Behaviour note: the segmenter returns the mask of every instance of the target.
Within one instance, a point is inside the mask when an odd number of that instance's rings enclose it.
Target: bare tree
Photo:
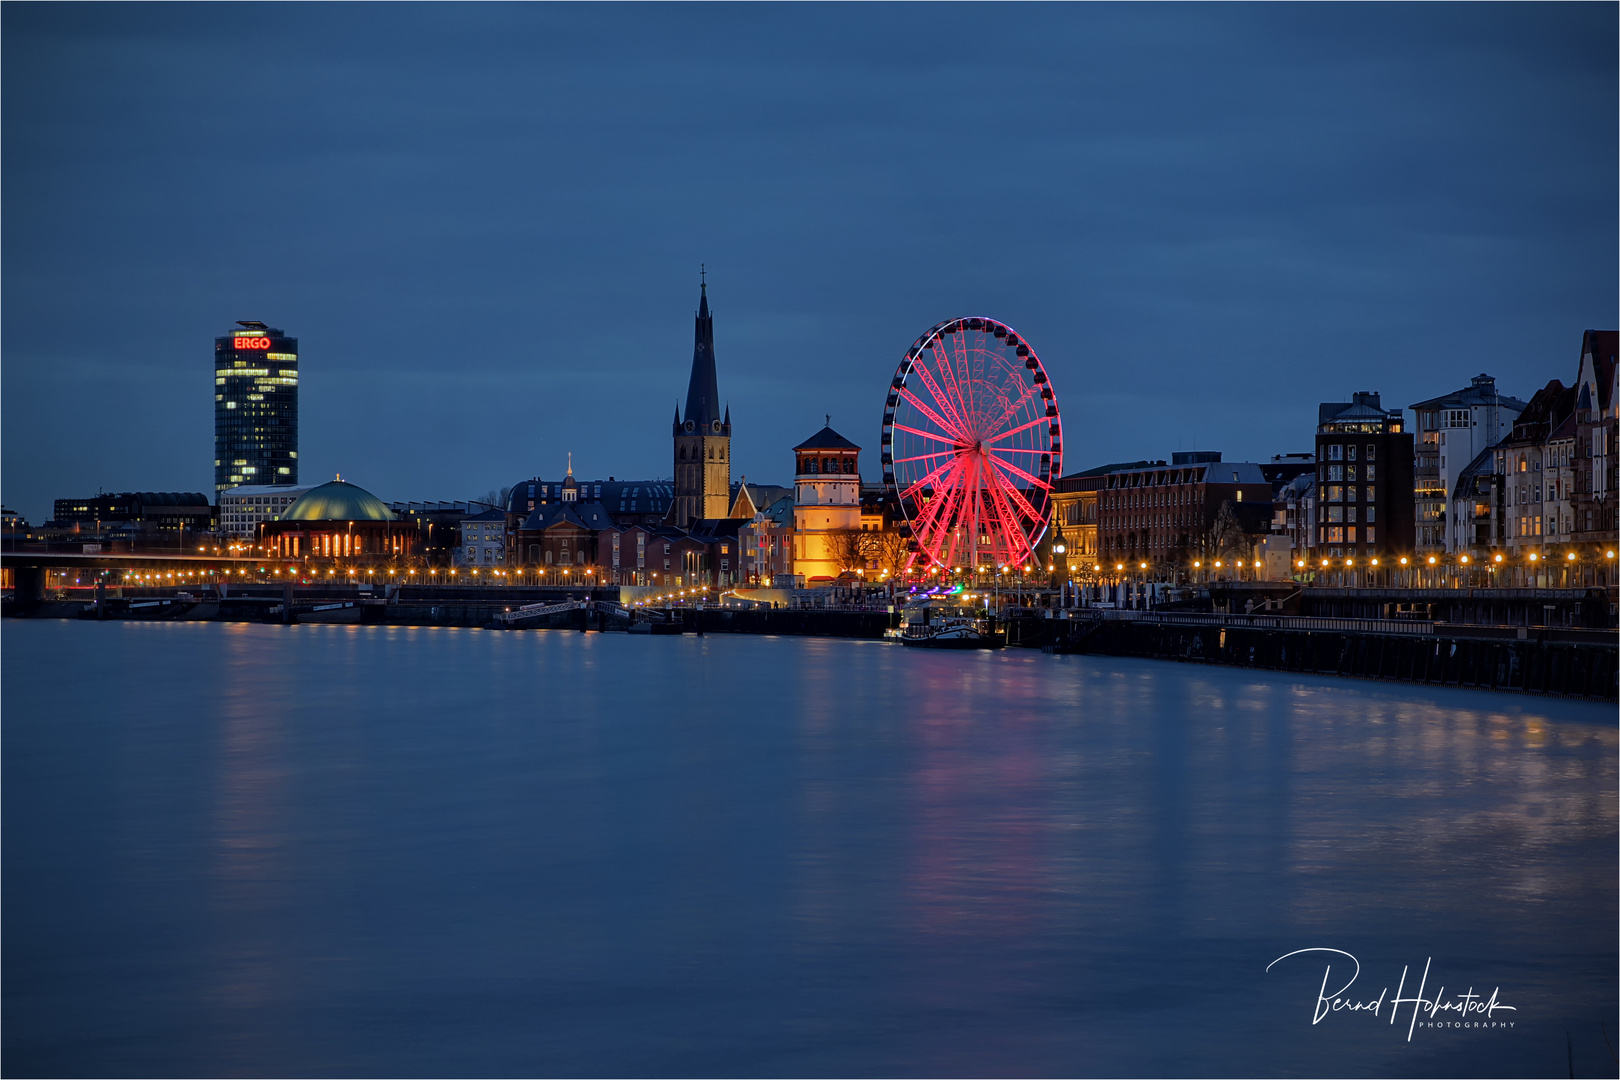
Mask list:
[[[869,538],[874,534],[858,529],[839,529],[829,534],[827,540],[827,552],[841,571],[849,571],[865,567],[871,545]]]
[[[508,504],[508,500],[512,489],[508,486],[497,489],[491,489],[484,494],[468,501],[480,503],[493,507],[505,510]]]
[[[1248,536],[1238,520],[1233,502],[1228,500],[1221,503],[1206,539],[1206,552],[1210,558],[1224,561],[1245,555],[1249,546]]]
[[[879,569],[888,571],[892,575],[897,576],[903,572],[910,553],[907,538],[893,529],[872,534],[871,555],[876,559]]]

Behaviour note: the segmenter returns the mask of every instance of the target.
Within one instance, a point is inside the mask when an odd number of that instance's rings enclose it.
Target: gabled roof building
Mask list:
[[[1459,550],[1464,540],[1449,511],[1450,498],[1463,471],[1484,451],[1508,433],[1527,403],[1500,393],[1492,376],[1483,373],[1474,377],[1466,388],[1410,405],[1415,417],[1414,493],[1415,497],[1415,551],[1421,556],[1434,552]]]

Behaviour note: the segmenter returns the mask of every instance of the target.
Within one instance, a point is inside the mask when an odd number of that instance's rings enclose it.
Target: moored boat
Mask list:
[[[993,621],[956,612],[935,610],[930,607],[922,607],[908,612],[896,636],[903,645],[914,647],[954,649],[1000,648],[1005,644],[1005,635],[995,632]]]

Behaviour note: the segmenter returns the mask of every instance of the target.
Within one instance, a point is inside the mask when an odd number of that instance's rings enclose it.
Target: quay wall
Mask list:
[[[1432,633],[1414,634],[1351,630],[1302,630],[1240,625],[1191,625],[1145,620],[1073,619],[1019,619],[1008,622],[1008,644],[1053,652],[1146,658],[1169,661],[1540,694],[1610,701],[1617,701],[1617,645],[1614,633],[1547,630],[1529,631],[1522,638],[1511,628],[1448,628],[1436,623]]]

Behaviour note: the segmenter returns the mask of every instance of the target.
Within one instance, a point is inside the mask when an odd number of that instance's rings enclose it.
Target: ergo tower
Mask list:
[[[298,393],[297,340],[259,321],[240,321],[238,332],[215,338],[215,494],[238,485],[290,485],[298,482]]]

